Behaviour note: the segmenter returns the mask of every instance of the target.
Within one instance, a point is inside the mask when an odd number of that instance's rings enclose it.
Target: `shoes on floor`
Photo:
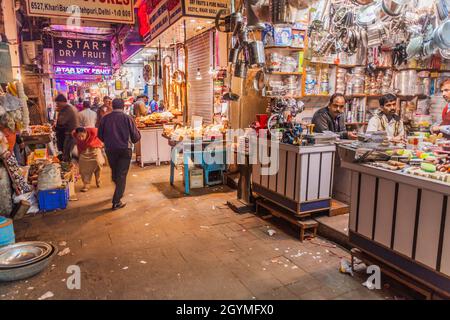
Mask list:
[[[87,187],[83,187],[81,190],[81,192],[86,192],[90,189]]]
[[[101,187],[101,182],[100,181],[96,181],[96,185],[98,189],[99,188]]]
[[[125,207],[126,205],[127,204],[121,201],[119,203],[113,204],[112,209],[113,210],[117,210]]]

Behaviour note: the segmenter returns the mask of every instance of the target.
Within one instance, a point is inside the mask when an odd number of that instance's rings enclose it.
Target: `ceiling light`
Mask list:
[[[200,72],[200,68],[197,68],[197,71],[195,79],[198,80],[202,80],[202,77]]]
[[[191,23],[196,23],[196,20],[190,20]]]
[[[208,72],[209,75],[213,75],[214,73],[214,69],[212,65],[210,65]]]

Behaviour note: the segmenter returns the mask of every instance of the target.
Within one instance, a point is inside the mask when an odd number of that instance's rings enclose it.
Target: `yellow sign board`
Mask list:
[[[72,0],[64,4],[59,0],[26,0],[27,13],[31,16],[50,17],[65,17],[75,19],[71,21],[76,21],[77,18],[87,20],[91,20],[118,23],[134,24],[134,0]]]

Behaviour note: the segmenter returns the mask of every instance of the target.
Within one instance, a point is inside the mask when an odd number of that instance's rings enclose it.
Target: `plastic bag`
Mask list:
[[[59,164],[53,163],[45,166],[39,175],[38,180],[38,189],[41,190],[47,190],[59,188],[62,184],[61,173],[61,168]]]

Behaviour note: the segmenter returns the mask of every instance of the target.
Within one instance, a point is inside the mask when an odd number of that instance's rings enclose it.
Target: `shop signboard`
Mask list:
[[[111,44],[107,41],[87,39],[74,39],[54,37],[53,41],[54,47],[54,60],[56,65],[67,65],[90,66],[94,66],[111,67]]]
[[[215,18],[219,10],[224,9],[229,12],[230,8],[230,0],[185,0],[184,9],[184,13],[186,16],[190,16],[202,18]]]
[[[26,0],[26,4],[28,15],[32,16],[47,17],[56,17],[79,18],[83,20],[89,20],[128,24],[134,24],[134,0],[72,0],[64,4],[59,0]]]
[[[181,17],[194,17],[210,19],[215,19],[218,11],[224,8],[228,13],[230,9],[230,0],[164,0],[146,1],[144,0],[141,4],[138,10],[139,28],[141,36],[142,35],[146,42],[148,42],[154,39],[160,34],[178,21]]]
[[[175,23],[183,14],[183,11],[182,0],[168,0],[167,6],[169,13],[169,19],[171,24]]]
[[[111,73],[111,68],[94,67],[66,66],[61,66],[55,65],[54,68],[54,73],[57,75],[95,75],[110,76],[112,72]]]
[[[159,35],[170,26],[169,13],[167,5],[168,1],[162,0],[152,9],[149,15],[150,25],[150,38],[153,39]]]

